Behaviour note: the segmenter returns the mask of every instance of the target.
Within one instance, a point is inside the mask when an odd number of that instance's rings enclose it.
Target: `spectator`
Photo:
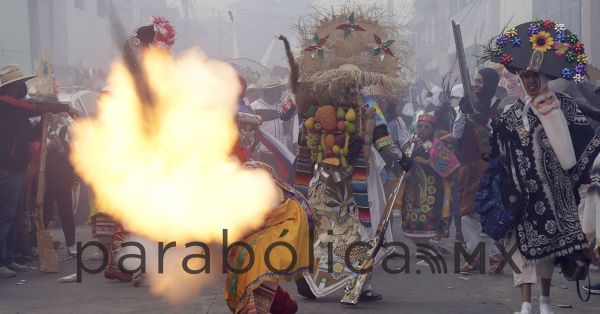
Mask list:
[[[72,192],[72,188],[75,181],[75,174],[74,169],[69,160],[70,147],[67,135],[69,125],[60,122],[66,122],[67,117],[59,116],[59,123],[57,127],[58,134],[51,134],[51,139],[48,145],[48,151],[46,167],[46,192],[44,206],[45,220],[47,224],[53,214],[54,204],[57,204],[68,254],[71,256],[76,256],[75,239],[75,225],[73,211]]]
[[[30,143],[40,137],[40,127],[33,127],[28,118],[37,115],[44,111],[52,111],[56,112],[71,111],[67,105],[55,104],[46,104],[42,105],[21,100],[27,95],[27,87],[25,82],[35,76],[24,76],[18,65],[8,65],[0,69],[0,214],[0,278],[16,276],[16,272],[26,271],[26,267],[14,262],[15,240],[15,222],[19,200],[24,184],[26,170],[28,166]]]

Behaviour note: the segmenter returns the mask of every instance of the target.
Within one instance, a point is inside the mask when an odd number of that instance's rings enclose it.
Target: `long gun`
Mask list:
[[[123,61],[129,73],[133,79],[136,93],[142,105],[142,117],[144,121],[144,127],[147,132],[151,132],[153,123],[153,115],[156,101],[156,97],[150,85],[149,81],[142,63],[142,58],[134,53],[128,53],[126,49],[132,49],[127,42],[127,36],[123,25],[116,12],[114,3],[111,1],[110,8],[110,19],[112,27],[112,36],[117,46],[124,45],[122,52]]]
[[[464,94],[467,99],[469,104],[472,108],[474,113],[478,113],[477,109],[472,105],[476,103],[477,98],[472,88],[471,81],[466,61],[465,53],[461,33],[460,24],[457,24],[453,19],[452,25],[455,42],[457,59],[460,71],[461,79],[463,86]]]
[[[345,289],[345,293],[340,302],[344,304],[355,305],[358,303],[363,287],[371,272],[375,261],[375,257],[383,245],[383,241],[392,216],[393,207],[400,193],[401,188],[403,187],[407,172],[404,170],[392,193],[388,196],[387,203],[375,234],[373,241],[375,244],[367,253],[368,257],[359,264],[356,270],[360,270],[358,274],[350,279]],[[411,157],[416,143],[412,143],[406,154]]]

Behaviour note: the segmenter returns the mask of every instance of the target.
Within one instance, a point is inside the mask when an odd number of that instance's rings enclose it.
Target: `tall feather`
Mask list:
[[[279,40],[283,41],[286,55],[288,59],[289,67],[290,65],[289,84],[291,89],[293,93],[296,93],[298,88],[299,74],[299,67],[295,59],[291,50],[291,47],[288,40],[284,35],[280,35]]]

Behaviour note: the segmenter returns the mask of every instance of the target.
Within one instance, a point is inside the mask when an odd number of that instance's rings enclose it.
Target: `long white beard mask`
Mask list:
[[[517,76],[524,93],[524,100],[526,103],[523,110],[523,122],[526,129],[530,130],[529,122],[527,115],[530,108],[538,118],[542,125],[550,143],[560,163],[563,170],[571,169],[577,162],[570,133],[566,119],[560,107],[560,102],[553,91],[548,84],[548,78],[544,75],[540,74],[542,92],[533,99],[527,94],[524,85],[519,74]]]
[[[573,145],[566,118],[560,107],[560,102],[553,91],[549,88],[545,88],[543,92],[532,100],[531,109],[541,122],[549,141],[560,163],[563,170],[568,170],[575,166],[577,161]]]

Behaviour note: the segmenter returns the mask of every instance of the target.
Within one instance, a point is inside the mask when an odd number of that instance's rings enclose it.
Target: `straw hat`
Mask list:
[[[23,82],[29,80],[37,75],[32,75],[24,76],[22,71],[17,64],[10,64],[0,68],[0,88],[10,84],[19,82]]]

